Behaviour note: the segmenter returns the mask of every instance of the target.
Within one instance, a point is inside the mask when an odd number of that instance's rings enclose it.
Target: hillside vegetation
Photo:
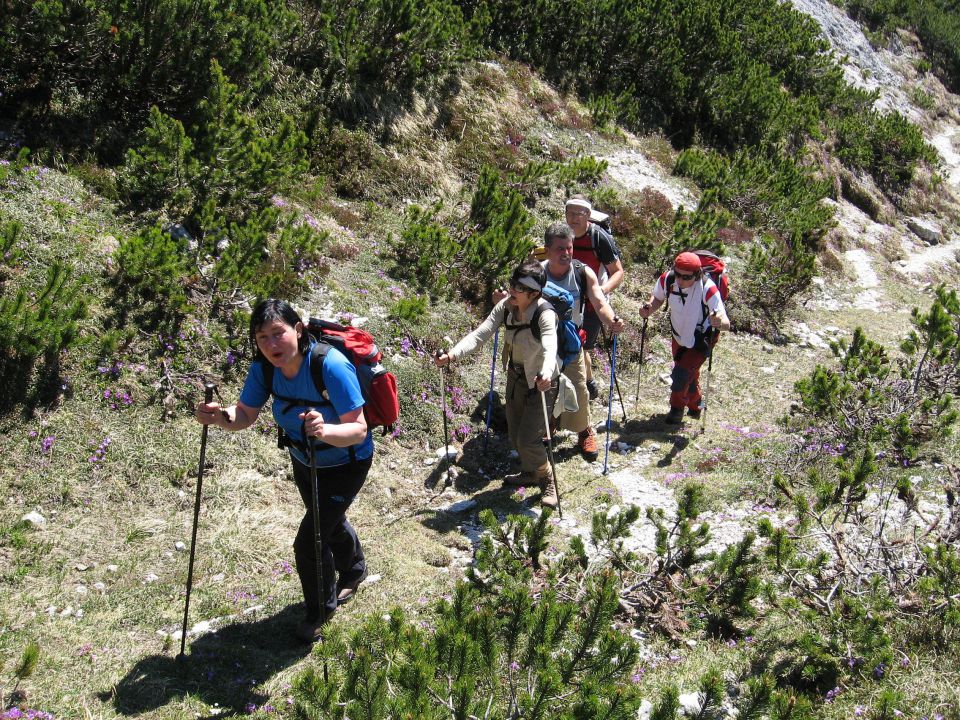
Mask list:
[[[0,717],[53,717],[526,718],[959,718],[960,530],[956,394],[960,391],[960,310],[955,265],[921,288],[886,268],[880,273],[890,304],[864,312],[842,261],[836,209],[852,202],[878,224],[929,213],[951,228],[958,205],[920,128],[900,113],[875,110],[876,95],[852,87],[812,19],[775,0],[307,0],[272,4],[259,0],[56,1],[5,4],[0,20],[0,411],[4,511],[0,523]],[[290,642],[301,595],[290,561],[301,505],[267,415],[246,433],[211,432],[204,476],[187,662],[176,663],[201,435],[191,413],[210,379],[228,403],[236,399],[251,357],[247,326],[252,305],[270,295],[372,330],[400,383],[402,420],[378,445],[374,469],[352,512],[374,574],[313,650]],[[564,516],[541,512],[535,498],[499,487],[511,464],[499,399],[489,437],[484,430],[491,355],[441,376],[427,357],[473,327],[489,306],[491,292],[531,250],[574,192],[610,214],[629,276],[613,304],[630,325],[619,341],[609,425],[606,404],[594,404],[594,419],[613,442],[606,477],[561,437],[557,452]],[[667,321],[636,321],[652,280],[680,249],[711,248],[730,259],[733,333],[718,346],[709,424],[672,430],[661,424],[670,360]],[[956,90],[956,11],[932,2],[846,4],[877,34],[914,31],[943,84]],[[648,157],[698,200],[676,208],[661,191],[613,183],[608,159],[628,151]],[[460,451],[449,488],[436,454],[445,424]],[[799,345],[800,322],[829,329],[832,341]],[[594,360],[606,380],[613,360],[607,346]],[[837,310],[817,302],[825,288],[841,300]]]

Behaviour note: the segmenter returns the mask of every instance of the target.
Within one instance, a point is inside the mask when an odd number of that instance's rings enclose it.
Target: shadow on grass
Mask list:
[[[310,652],[310,646],[296,641],[293,632],[302,610],[302,605],[292,604],[275,615],[253,622],[239,622],[193,639],[188,638],[186,657],[179,662],[175,657],[179,643],[166,655],[153,655],[140,659],[114,687],[98,694],[100,700],[112,703],[119,714],[130,716],[157,709],[175,700],[192,696],[211,706],[217,705],[223,710],[216,717],[230,717],[223,712],[246,714],[245,707],[250,704],[261,706],[269,697],[254,689],[272,676],[302,659]]]

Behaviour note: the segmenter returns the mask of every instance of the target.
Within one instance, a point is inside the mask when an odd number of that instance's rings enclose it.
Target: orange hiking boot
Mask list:
[[[578,446],[584,458],[589,462],[595,461],[598,457],[599,451],[594,428],[591,426],[578,434]]]

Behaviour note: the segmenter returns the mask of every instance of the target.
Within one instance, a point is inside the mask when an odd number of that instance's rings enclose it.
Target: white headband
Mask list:
[[[565,207],[579,207],[584,208],[589,211],[592,211],[592,206],[590,202],[578,198],[574,198],[566,201]]]
[[[540,285],[535,279],[530,276],[525,275],[520,277],[516,282],[525,286],[533,290],[538,292],[542,291],[542,287]]]

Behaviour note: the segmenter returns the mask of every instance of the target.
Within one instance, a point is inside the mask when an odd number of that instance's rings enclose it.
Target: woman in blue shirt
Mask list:
[[[256,353],[237,404],[225,408],[217,403],[199,403],[195,414],[198,422],[232,431],[242,430],[253,424],[271,395],[279,396],[273,401],[273,417],[291,441],[290,451],[294,477],[306,510],[294,543],[296,565],[306,603],[306,617],[297,627],[296,636],[309,643],[319,638],[322,625],[332,616],[338,606],[351,598],[368,573],[361,544],[345,513],[363,485],[372,462],[373,442],[363,412],[364,401],[355,369],[344,355],[332,347],[321,360],[326,399],[319,394],[310,371],[312,339],[298,313],[285,301],[269,299],[258,304],[250,319],[250,339]],[[317,465],[324,588],[319,595],[312,509],[312,485],[307,438],[313,446]],[[266,385],[267,378],[272,375],[272,388]],[[267,362],[274,371],[264,373]]]

